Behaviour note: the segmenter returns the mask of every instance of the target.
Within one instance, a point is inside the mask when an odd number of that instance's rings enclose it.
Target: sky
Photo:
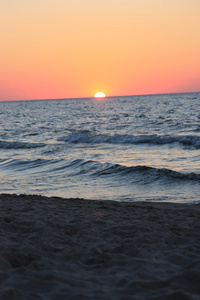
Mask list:
[[[200,92],[200,0],[81,0],[0,0],[0,100],[6,101],[11,100],[38,99],[92,97],[97,92],[103,92],[108,96],[187,92]]]

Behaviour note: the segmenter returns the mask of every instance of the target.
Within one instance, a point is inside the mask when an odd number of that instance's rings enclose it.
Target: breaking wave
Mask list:
[[[119,174],[124,176],[126,175],[130,176],[131,175],[135,175],[137,179],[141,179],[140,174],[144,180],[149,179],[151,180],[149,181],[155,181],[164,179],[169,178],[181,180],[191,180],[200,181],[200,174],[192,173],[183,173],[168,169],[164,168],[158,169],[160,168],[155,168],[148,166],[133,166],[129,167],[117,164],[113,165],[111,165],[106,167],[102,170],[95,173],[99,176],[114,175]]]
[[[79,144],[77,143],[98,144],[102,143],[119,144],[144,144],[146,143],[156,145],[162,145],[169,144],[178,143],[184,146],[192,147],[196,149],[200,149],[200,137],[192,135],[179,136],[161,135],[132,135],[124,134],[126,135],[118,134],[112,135],[100,134],[96,134],[89,131],[76,131],[64,136],[58,138],[58,141],[61,141],[70,143],[74,143]]]
[[[179,181],[200,181],[200,174],[194,173],[184,173],[164,168],[156,168],[148,166],[142,165],[132,166],[130,167],[118,164],[104,163],[98,162],[100,161],[77,159],[72,161],[68,161],[61,159],[38,159],[32,160],[10,159],[5,160],[1,159],[0,162],[0,169],[9,170],[17,172],[34,173],[43,174],[43,176],[46,172],[48,177],[51,173],[56,179],[56,175],[63,176],[80,176],[84,175],[89,176],[88,179],[92,177],[95,178],[104,177],[108,177],[114,179],[118,178],[118,179],[122,178],[128,181],[140,183],[148,183],[165,180],[173,179],[172,182]]]

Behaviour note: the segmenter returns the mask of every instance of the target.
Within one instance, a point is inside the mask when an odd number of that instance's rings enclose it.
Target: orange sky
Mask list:
[[[107,96],[116,95],[126,95],[177,92],[185,92],[200,91],[200,0],[69,0],[0,0],[0,100],[34,99],[51,98],[91,97],[98,91],[104,92]]]

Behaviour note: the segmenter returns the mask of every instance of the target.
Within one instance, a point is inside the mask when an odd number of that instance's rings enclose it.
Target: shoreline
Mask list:
[[[55,200],[57,204],[61,202],[65,202],[68,204],[85,204],[90,205],[96,207],[101,206],[101,204],[105,205],[109,207],[114,205],[117,207],[121,207],[123,208],[128,207],[132,207],[151,208],[159,209],[164,210],[185,210],[189,211],[191,210],[196,211],[200,211],[200,202],[196,203],[165,202],[157,201],[129,201],[131,200],[124,201],[108,200],[80,198],[68,198],[52,196],[47,196],[35,194],[16,194],[4,193],[0,193],[0,201],[3,200],[9,200],[11,201],[15,199],[16,200],[36,201],[41,200],[42,202],[45,201],[54,202]]]
[[[70,199],[32,195],[0,194],[0,240],[1,244],[0,255],[0,299],[179,299],[198,299],[200,294],[200,204],[190,204],[150,202],[121,202],[101,200]]]
[[[189,209],[200,210],[200,200],[196,203],[175,202],[163,201],[165,202],[159,201],[142,201],[122,200],[124,201],[116,200],[106,200],[96,199],[84,198],[74,197],[76,198],[68,197],[47,196],[38,194],[26,194],[4,193],[0,193],[0,201],[3,199],[10,199],[10,200],[14,198],[17,199],[22,198],[20,199],[32,200],[30,199],[34,200],[41,199],[39,200],[60,201],[76,201],[93,203],[94,202],[100,203],[111,204],[115,203],[116,204],[127,205],[127,204],[135,206],[141,206],[146,207],[151,206],[155,208],[172,209]]]

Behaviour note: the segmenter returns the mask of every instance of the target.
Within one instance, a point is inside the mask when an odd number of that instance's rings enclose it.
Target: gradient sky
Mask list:
[[[200,91],[200,0],[45,0],[0,0],[0,100],[35,99],[52,98],[91,97],[98,91],[104,92],[107,96],[116,95],[126,95]]]

